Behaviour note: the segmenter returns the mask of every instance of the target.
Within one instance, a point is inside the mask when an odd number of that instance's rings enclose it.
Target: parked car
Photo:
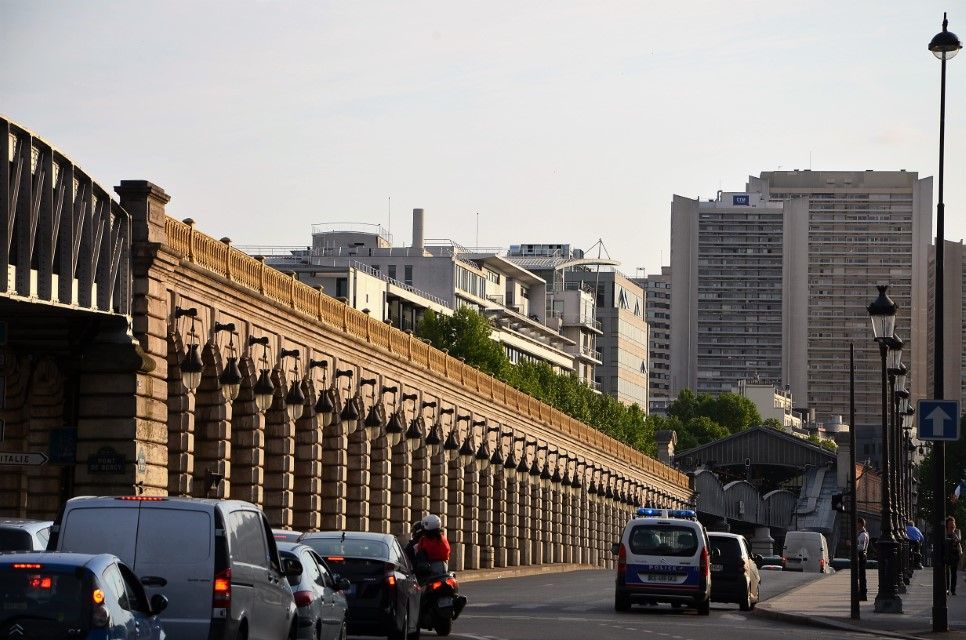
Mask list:
[[[111,554],[40,553],[13,553],[0,555],[0,638],[85,638],[89,640],[161,640],[166,637],[158,616],[167,606],[167,597],[156,593],[149,602],[140,582],[128,566]]]
[[[273,529],[272,534],[277,542],[297,542],[303,532],[283,529]]]
[[[761,577],[756,562],[761,556],[750,552],[747,540],[742,535],[719,532],[709,532],[708,537],[711,548],[711,601],[716,602],[737,603],[742,611],[751,611],[759,601]]]
[[[676,607],[685,606],[695,607],[699,615],[709,615],[711,582],[708,539],[704,527],[697,521],[695,512],[688,510],[673,510],[641,508],[625,527],[619,542],[612,549],[618,557],[615,593],[615,610],[619,612],[629,611],[633,603],[650,604],[667,602]]]
[[[311,547],[300,543],[278,542],[280,557],[294,559],[299,561],[303,569],[301,576],[289,576],[288,582],[292,590],[298,611],[299,628],[298,638],[306,640],[345,640],[347,634],[346,619],[347,602],[342,592],[350,587],[349,580],[330,573],[326,564]]]
[[[44,521],[16,518],[1,518],[0,523],[0,551],[43,551],[47,548],[52,521]]]
[[[396,538],[389,534],[354,532],[315,532],[303,534],[300,542],[311,547],[327,564],[333,573],[349,580],[350,584],[344,592],[348,604],[347,619],[348,633],[355,635],[385,635],[391,640],[417,639],[420,635],[419,622],[421,590],[414,572]]]
[[[271,529],[261,511],[249,502],[169,497],[117,497],[80,497],[67,500],[53,528],[49,546],[51,550],[90,553],[112,553],[134,569],[151,594],[163,588],[172,602],[164,617],[164,625],[170,636],[179,640],[280,640],[297,636],[296,606],[285,576],[301,574],[301,567],[293,560],[282,565]]]
[[[785,561],[783,557],[779,555],[766,555],[762,556],[756,556],[755,564],[760,569],[768,567],[772,570],[776,570],[784,569],[785,565]]]
[[[789,531],[785,538],[782,555],[785,561],[785,570],[794,571],[827,573],[832,570],[830,565],[828,547],[824,535],[819,532],[809,531]]]

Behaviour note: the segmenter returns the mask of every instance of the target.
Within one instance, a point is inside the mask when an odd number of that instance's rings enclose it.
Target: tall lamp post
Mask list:
[[[947,31],[948,21],[944,12],[942,31],[933,37],[928,48],[941,62],[939,150],[936,255],[935,263],[934,342],[934,399],[943,399],[943,355],[944,221],[943,181],[944,177],[944,141],[946,62],[954,57],[962,47],[962,43],[954,33]],[[934,537],[942,534],[945,511],[945,447],[943,441],[936,441],[933,447],[933,527]],[[934,543],[933,590],[933,631],[948,631],[948,613],[945,592],[943,545]]]
[[[897,543],[893,533],[893,514],[890,491],[890,442],[887,357],[889,350],[888,344],[894,334],[897,306],[887,295],[888,285],[878,285],[879,296],[867,307],[872,323],[874,338],[879,346],[881,362],[881,481],[881,529],[877,547],[878,551],[878,592],[875,599],[874,610],[878,613],[902,613],[902,602],[897,592]]]

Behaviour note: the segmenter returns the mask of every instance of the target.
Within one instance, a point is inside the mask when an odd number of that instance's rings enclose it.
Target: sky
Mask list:
[[[937,172],[940,65],[926,48],[950,8],[950,30],[966,36],[966,5],[923,0],[572,2],[469,2],[123,1],[47,2],[0,0],[0,112],[54,145],[108,189],[125,179],[147,179],[168,191],[170,216],[195,219],[199,229],[242,245],[308,245],[313,223],[356,222],[388,225],[397,245],[411,242],[411,209],[426,210],[426,238],[448,238],[466,246],[506,247],[516,243],[554,242],[587,249],[599,240],[625,273],[656,272],[669,261],[670,205],[673,194],[710,198],[719,190],[742,191],[748,175],[779,168],[824,170],[905,169],[927,177]],[[946,239],[966,237],[966,152],[966,59],[965,53],[948,65],[946,152]]]

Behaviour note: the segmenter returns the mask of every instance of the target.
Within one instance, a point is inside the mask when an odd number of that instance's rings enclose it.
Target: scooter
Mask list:
[[[420,609],[420,628],[435,630],[438,636],[446,636],[451,633],[453,621],[457,619],[467,602],[467,598],[459,593],[459,586],[454,573],[446,571],[444,563],[422,564],[418,573],[427,578],[419,580],[424,586]]]

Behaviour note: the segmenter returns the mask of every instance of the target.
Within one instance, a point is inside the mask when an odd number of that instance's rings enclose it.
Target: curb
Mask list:
[[[548,574],[553,574],[577,571],[600,570],[599,566],[580,564],[547,564],[541,565],[459,571],[455,573],[460,583],[466,583],[490,580],[496,580]]]
[[[762,603],[757,606],[753,613],[754,616],[805,626],[811,626],[849,632],[860,633],[909,640],[922,640],[922,636],[917,636],[882,630],[873,629],[822,617],[774,610],[766,604]]]

